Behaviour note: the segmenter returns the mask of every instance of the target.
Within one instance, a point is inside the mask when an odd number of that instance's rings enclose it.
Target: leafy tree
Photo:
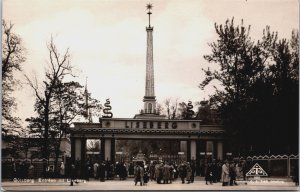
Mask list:
[[[200,101],[199,104],[200,106],[198,108],[197,114],[195,118],[201,120],[201,124],[208,125],[212,125],[219,124],[221,123],[219,117],[219,115],[217,111],[212,105],[213,102],[208,100],[202,100],[204,101]]]
[[[216,108],[220,113],[223,123],[232,142],[232,150],[236,152],[243,152],[247,153],[250,147],[255,146],[258,152],[263,153],[272,146],[274,150],[281,151],[285,151],[278,144],[278,140],[288,141],[289,131],[283,131],[283,126],[288,125],[290,130],[297,130],[297,121],[294,116],[298,116],[298,82],[298,36],[294,31],[291,42],[285,39],[279,40],[276,32],[270,32],[270,27],[267,26],[263,33],[262,40],[255,42],[250,38],[250,26],[244,28],[242,20],[241,26],[234,26],[234,18],[231,21],[227,20],[224,26],[215,24],[215,28],[219,39],[215,42],[209,44],[212,49],[212,53],[203,57],[209,62],[219,66],[219,70],[211,71],[210,69],[204,70],[206,77],[204,81],[200,84],[200,88],[204,89],[212,80],[218,80],[224,88],[216,89],[216,93],[209,99],[213,102],[212,106]],[[291,111],[292,115],[282,115],[283,111]],[[295,146],[295,140],[289,143],[289,146]]]
[[[225,125],[230,131],[230,135],[233,135],[235,139],[240,137],[241,129],[240,125],[243,120],[240,114],[244,111],[244,107],[249,101],[246,95],[249,87],[250,79],[255,79],[255,77],[263,68],[261,62],[255,62],[260,57],[253,51],[255,48],[254,44],[249,35],[250,27],[244,27],[242,22],[241,26],[234,27],[234,20],[232,19],[231,21],[227,20],[224,26],[215,24],[215,28],[219,38],[216,42],[209,44],[212,49],[212,54],[203,56],[205,59],[211,63],[216,63],[220,65],[220,70],[211,71],[210,69],[204,71],[206,75],[206,79],[200,84],[201,89],[209,84],[214,79],[219,81],[224,88],[223,90],[217,90],[214,99],[221,112]]]
[[[25,50],[22,45],[22,41],[20,37],[13,32],[13,24],[9,24],[2,20],[2,32],[3,30],[2,43],[2,134],[7,135],[16,135],[20,134],[20,129],[21,127],[19,118],[13,116],[13,112],[17,109],[17,104],[14,97],[12,95],[13,91],[20,85],[18,80],[15,77],[16,72],[22,71],[22,63],[24,63],[26,59],[24,55],[25,55]]]

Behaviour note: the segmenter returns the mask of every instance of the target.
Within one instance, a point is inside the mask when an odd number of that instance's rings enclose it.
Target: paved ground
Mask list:
[[[69,180],[64,180],[64,181],[56,179],[48,180],[35,180],[34,182],[28,181],[2,182],[2,187],[1,191],[100,191],[119,190],[131,191],[138,190],[136,191],[157,190],[161,191],[174,190],[181,190],[185,191],[192,190],[210,190],[214,191],[227,190],[233,191],[232,190],[240,191],[247,190],[268,190],[272,191],[279,190],[297,191],[300,189],[292,182],[287,180],[281,179],[273,179],[269,181],[268,180],[257,182],[252,181],[247,183],[247,185],[243,182],[239,182],[239,185],[235,186],[227,186],[223,187],[220,183],[215,183],[211,185],[206,185],[204,179],[196,178],[195,182],[190,184],[181,184],[181,181],[177,180],[171,184],[158,184],[153,181],[144,186],[134,185],[133,179],[129,179],[124,181],[120,181],[116,179],[103,182],[95,181],[84,182],[70,186]]]

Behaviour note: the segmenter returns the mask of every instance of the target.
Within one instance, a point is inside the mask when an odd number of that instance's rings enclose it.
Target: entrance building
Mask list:
[[[74,123],[74,127],[70,129],[71,137],[71,157],[73,164],[75,160],[80,160],[83,169],[85,167],[86,155],[86,143],[87,139],[101,139],[100,156],[101,161],[107,160],[115,163],[115,143],[116,139],[124,139],[131,140],[135,139],[142,140],[163,140],[180,141],[180,151],[177,153],[183,156],[186,161],[195,161],[199,167],[200,161],[208,157],[221,160],[224,158],[224,130],[222,126],[216,125],[202,125],[200,120],[194,120],[192,115],[185,120],[169,120],[165,116],[160,114],[156,107],[156,98],[154,88],[153,46],[153,28],[150,24],[150,20],[152,5],[148,4],[147,6],[149,18],[149,26],[146,27],[147,37],[146,74],[145,93],[143,100],[145,108],[132,118],[114,118],[110,111],[109,100],[106,104],[107,108],[103,110],[105,115],[100,118],[98,123],[81,123],[83,122]]]
[[[135,119],[113,118],[107,119],[101,118],[99,123],[74,123],[74,128],[72,128],[71,137],[71,154],[72,162],[79,159],[83,168],[84,166],[86,158],[86,143],[87,139],[101,139],[100,156],[101,161],[107,160],[113,163],[115,162],[115,157],[116,153],[115,148],[115,139],[126,139],[131,140],[135,139],[142,140],[148,140],[153,139],[158,141],[161,140],[167,140],[180,141],[180,153],[185,156],[186,161],[196,161],[196,165],[200,165],[200,160],[206,157],[222,160],[224,157],[224,131],[221,126],[213,125],[201,125],[201,120],[185,120],[147,119]]]

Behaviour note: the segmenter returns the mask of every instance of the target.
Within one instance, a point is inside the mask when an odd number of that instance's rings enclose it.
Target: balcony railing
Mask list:
[[[157,110],[155,109],[153,110],[140,110],[140,114],[155,114],[159,115],[161,113]]]

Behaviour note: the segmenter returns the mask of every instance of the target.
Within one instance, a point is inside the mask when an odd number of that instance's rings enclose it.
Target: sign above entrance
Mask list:
[[[258,163],[257,163],[248,171],[250,172],[246,173],[246,176],[250,177],[254,176],[252,177],[268,176],[268,175]]]
[[[157,119],[133,119],[113,118],[110,119],[106,118],[99,118],[99,128],[107,128],[138,129],[164,129],[191,130],[195,130],[200,129],[200,126],[201,120],[177,120]]]

